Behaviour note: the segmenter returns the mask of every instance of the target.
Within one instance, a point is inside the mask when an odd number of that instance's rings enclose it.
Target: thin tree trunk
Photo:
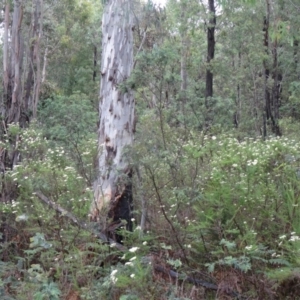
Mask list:
[[[36,35],[35,48],[36,68],[37,68],[36,73],[35,83],[34,90],[33,106],[32,108],[33,114],[33,118],[36,119],[37,115],[37,108],[39,100],[41,82],[42,78],[41,68],[40,55],[40,42],[42,37],[43,29],[43,0],[36,0],[36,13],[35,22],[40,25],[39,26],[38,31]]]
[[[273,61],[272,72],[270,72],[267,60],[264,61],[265,75],[265,111],[263,114],[263,134],[265,139],[267,132],[267,124],[269,120],[272,132],[279,137],[281,134],[279,123],[279,111],[281,88],[281,74],[278,73],[278,67],[277,42],[276,38],[273,47]],[[266,0],[266,15],[264,21],[264,44],[267,57],[270,52],[269,37],[270,17],[271,9],[271,5],[270,0]],[[271,74],[274,81],[272,91],[270,94],[270,89],[268,85],[268,80]]]
[[[281,131],[279,125],[279,110],[280,106],[281,86],[282,76],[278,68],[278,54],[277,49],[278,47],[277,40],[275,40],[273,48],[273,78],[274,82],[273,84],[272,107],[274,112],[274,116],[272,122],[272,132],[277,136],[281,136]]]
[[[215,46],[215,34],[216,20],[216,16],[215,5],[214,0],[210,0],[208,1],[209,9],[209,19],[207,29],[207,59],[206,82],[205,105],[205,106],[207,110],[207,114],[205,118],[206,119],[205,123],[205,127],[208,128],[212,120],[211,111],[210,113],[211,106],[210,101],[213,96],[213,72],[211,67],[211,63],[214,58]]]
[[[185,105],[186,101],[187,83],[187,46],[188,42],[186,37],[184,36],[182,36],[181,47],[182,45],[181,62],[181,88],[182,98],[182,102],[183,108]],[[184,112],[184,108],[183,109],[183,114]]]
[[[295,76],[297,74],[298,60],[298,53],[299,41],[295,38],[297,37],[294,37],[293,46],[293,52],[294,68],[294,72]],[[300,79],[299,76],[296,76],[296,79]]]
[[[185,116],[185,107],[187,99],[187,50],[188,46],[187,27],[187,21],[186,14],[187,6],[185,1],[182,1],[181,6],[181,59],[181,68],[180,72],[181,78],[181,102],[182,108],[181,108],[183,116]]]
[[[93,67],[93,82],[96,82],[97,72],[97,47],[98,46],[94,45],[93,63],[94,64]]]
[[[272,119],[271,102],[271,97],[268,86],[268,82],[270,74],[270,72],[267,59],[265,59],[264,62],[264,97],[265,102],[263,116],[263,137],[266,138],[267,130],[267,119],[268,121],[271,117]],[[266,0],[266,15],[264,18],[264,25],[263,29],[264,35],[264,45],[266,56],[267,58],[269,54],[269,27],[270,9],[270,5],[269,0]]]
[[[236,111],[234,112],[233,119],[233,123],[235,128],[238,128],[241,117],[242,110],[241,91],[240,80],[238,79],[236,91]],[[238,73],[241,67],[241,60],[242,56],[241,55],[241,51],[238,52],[237,61],[237,71]]]
[[[24,109],[27,115],[31,109],[33,118],[36,118],[37,112],[37,107],[39,99],[40,90],[40,86],[43,79],[43,75],[41,71],[40,52],[40,43],[42,35],[43,27],[43,12],[42,14],[43,6],[43,0],[33,0],[33,5],[31,33],[31,42],[29,50],[28,71],[25,89],[26,90],[24,98]]]
[[[48,58],[48,45],[47,45],[44,53],[43,60],[43,64],[42,75],[41,84],[43,84],[46,80],[47,71],[46,73]]]
[[[28,67],[27,65],[28,70],[25,87],[24,103],[24,107],[25,111],[29,111],[29,107],[31,106],[32,100],[32,89],[34,82],[34,62],[33,64],[34,58],[34,51],[35,33],[37,30],[37,24],[35,18],[35,11],[33,7],[32,8],[32,11],[31,22],[28,36],[30,37],[29,49],[27,50],[29,53],[27,57],[27,61]],[[32,2],[32,6],[35,5]]]
[[[1,106],[2,117],[6,116],[5,115],[5,104],[7,100],[8,95],[9,75],[9,62],[8,45],[9,41],[8,40],[9,24],[10,20],[9,16],[10,6],[9,1],[6,2],[5,9],[4,27],[3,42],[3,88],[4,92],[3,99],[2,108]]]
[[[7,109],[7,113],[6,124],[14,123],[18,123],[20,119],[22,99],[21,90],[22,63],[23,55],[23,46],[21,34],[21,26],[23,15],[23,9],[22,2],[15,0],[14,3],[13,21],[12,25],[11,44],[11,66],[10,83],[12,91],[10,96],[8,92],[8,97],[6,105]]]
[[[209,20],[207,30],[207,65],[208,63],[206,74],[206,105],[208,108],[208,99],[209,97],[213,97],[213,73],[211,69],[210,62],[214,59],[215,45],[215,36],[216,16],[214,0],[210,0],[208,1],[209,7]]]
[[[133,142],[135,126],[134,108],[135,104],[132,89],[126,85],[126,80],[130,76],[133,65],[133,19],[131,9],[131,1],[127,0],[110,0],[107,4],[103,15],[102,26],[102,32],[103,36],[102,43],[101,78],[99,109],[100,113],[99,135],[98,140],[99,144],[99,157],[98,161],[99,171],[98,179],[95,184],[95,197],[91,209],[91,219],[100,221],[102,216],[110,218],[113,223],[106,226],[106,230],[111,231],[120,225],[123,219],[127,223],[126,227],[130,230],[132,227],[131,214],[132,216],[132,185],[131,181],[132,173],[132,169],[126,156],[125,151]]]

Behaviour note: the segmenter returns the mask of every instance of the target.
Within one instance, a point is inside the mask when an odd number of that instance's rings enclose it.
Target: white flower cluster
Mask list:
[[[110,275],[111,282],[114,284],[117,282],[118,278],[116,278],[116,273],[119,271],[116,269],[112,271]]]

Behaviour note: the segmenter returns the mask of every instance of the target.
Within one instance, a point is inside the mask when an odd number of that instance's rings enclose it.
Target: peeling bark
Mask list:
[[[98,179],[94,185],[95,197],[91,209],[91,219],[99,222],[104,213],[112,222],[106,228],[111,227],[111,224],[120,224],[121,220],[125,220],[127,229],[131,230],[132,192],[132,187],[131,183],[132,171],[127,158],[124,153],[125,148],[132,145],[134,133],[134,108],[135,104],[132,89],[126,85],[126,79],[130,76],[133,65],[133,19],[131,11],[131,1],[127,0],[110,0],[107,4],[103,15],[102,26],[102,33],[103,37],[102,44],[101,78],[99,112],[100,110],[100,118],[98,142],[99,150],[98,166],[99,170]]]

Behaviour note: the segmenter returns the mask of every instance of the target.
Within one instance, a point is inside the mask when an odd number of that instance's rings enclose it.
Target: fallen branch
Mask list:
[[[38,198],[63,216],[67,218],[72,221],[72,223],[81,228],[91,232],[93,234],[99,238],[104,242],[109,244],[115,247],[119,250],[124,252],[128,250],[125,246],[116,242],[112,239],[107,237],[104,233],[96,231],[96,230],[88,226],[86,223],[79,220],[70,212],[66,210],[56,203],[51,200],[47,197],[40,191],[36,191],[35,194]],[[218,291],[218,285],[202,280],[193,278],[194,277],[187,276],[168,269],[160,265],[154,265],[154,271],[161,272],[179,280],[183,280],[187,282],[198,286],[202,286],[208,289]],[[229,291],[228,294],[239,299],[243,298],[237,293],[233,291]]]
[[[191,277],[182,275],[172,270],[170,270],[161,266],[162,265],[157,265],[153,268],[157,271],[165,274],[168,275],[173,278],[186,281],[192,284],[205,287],[206,288],[214,290],[218,290],[218,286],[216,285],[203,280],[195,279]]]
[[[104,243],[109,243],[112,247],[116,247],[118,250],[125,251],[128,249],[121,244],[108,237],[107,236],[107,235],[100,231],[97,231],[93,228],[92,228],[86,223],[79,220],[70,212],[61,207],[60,205],[54,202],[47,197],[41,192],[36,190],[35,194],[37,197],[45,203],[63,216],[67,218],[72,221],[72,223],[82,229],[89,231],[96,236],[101,239]]]
[[[170,270],[160,265],[155,265],[154,268],[157,272],[160,272],[165,274],[171,277],[172,278],[180,280],[185,281],[194,285],[198,286],[202,286],[208,289],[218,291],[219,289],[217,285],[203,280],[198,279],[178,273],[172,270]],[[238,293],[232,290],[228,290],[230,291],[225,291],[227,294],[235,298],[239,299],[243,299],[243,297]]]

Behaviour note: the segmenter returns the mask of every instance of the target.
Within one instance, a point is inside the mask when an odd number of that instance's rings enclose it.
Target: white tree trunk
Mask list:
[[[46,72],[48,60],[48,44],[45,49],[43,60],[42,76],[41,83],[42,85],[46,80],[46,78],[47,72]]]
[[[9,124],[13,122],[18,123],[19,121],[21,109],[22,90],[21,87],[22,65],[23,55],[23,49],[21,33],[21,27],[23,16],[23,5],[22,1],[14,0],[14,6],[12,27],[11,40],[11,70],[10,77],[11,83],[10,83],[12,91],[11,94],[11,100],[7,101],[6,105],[8,105],[7,109],[8,111],[7,123]],[[10,95],[7,96],[10,97]]]
[[[100,118],[98,144],[99,146],[99,155],[98,162],[99,170],[98,179],[95,184],[95,198],[91,210],[91,215],[93,220],[100,220],[102,210],[116,224],[125,219],[130,230],[132,197],[131,180],[132,171],[127,158],[124,154],[124,149],[128,146],[132,145],[133,141],[135,127],[134,108],[135,104],[133,94],[129,87],[126,86],[126,80],[130,76],[133,66],[133,20],[130,0],[109,0],[106,5],[102,21],[102,32],[103,36],[102,45],[101,77],[100,94]]]
[[[5,6],[5,12],[4,25],[3,44],[3,78],[4,96],[6,100],[8,92],[9,76],[9,60],[8,47],[9,39],[8,37],[10,17],[9,18],[10,5],[8,1]],[[2,117],[5,117],[4,108],[4,107],[2,109]],[[3,102],[3,106],[6,106],[5,105]]]
[[[34,52],[36,59],[36,75],[34,89],[33,106],[32,104],[33,118],[36,119],[37,117],[37,108],[39,100],[41,83],[42,79],[41,67],[40,56],[40,44],[43,32],[43,0],[36,0],[35,17],[35,22],[40,25],[39,26],[38,31],[36,35],[35,47]]]

